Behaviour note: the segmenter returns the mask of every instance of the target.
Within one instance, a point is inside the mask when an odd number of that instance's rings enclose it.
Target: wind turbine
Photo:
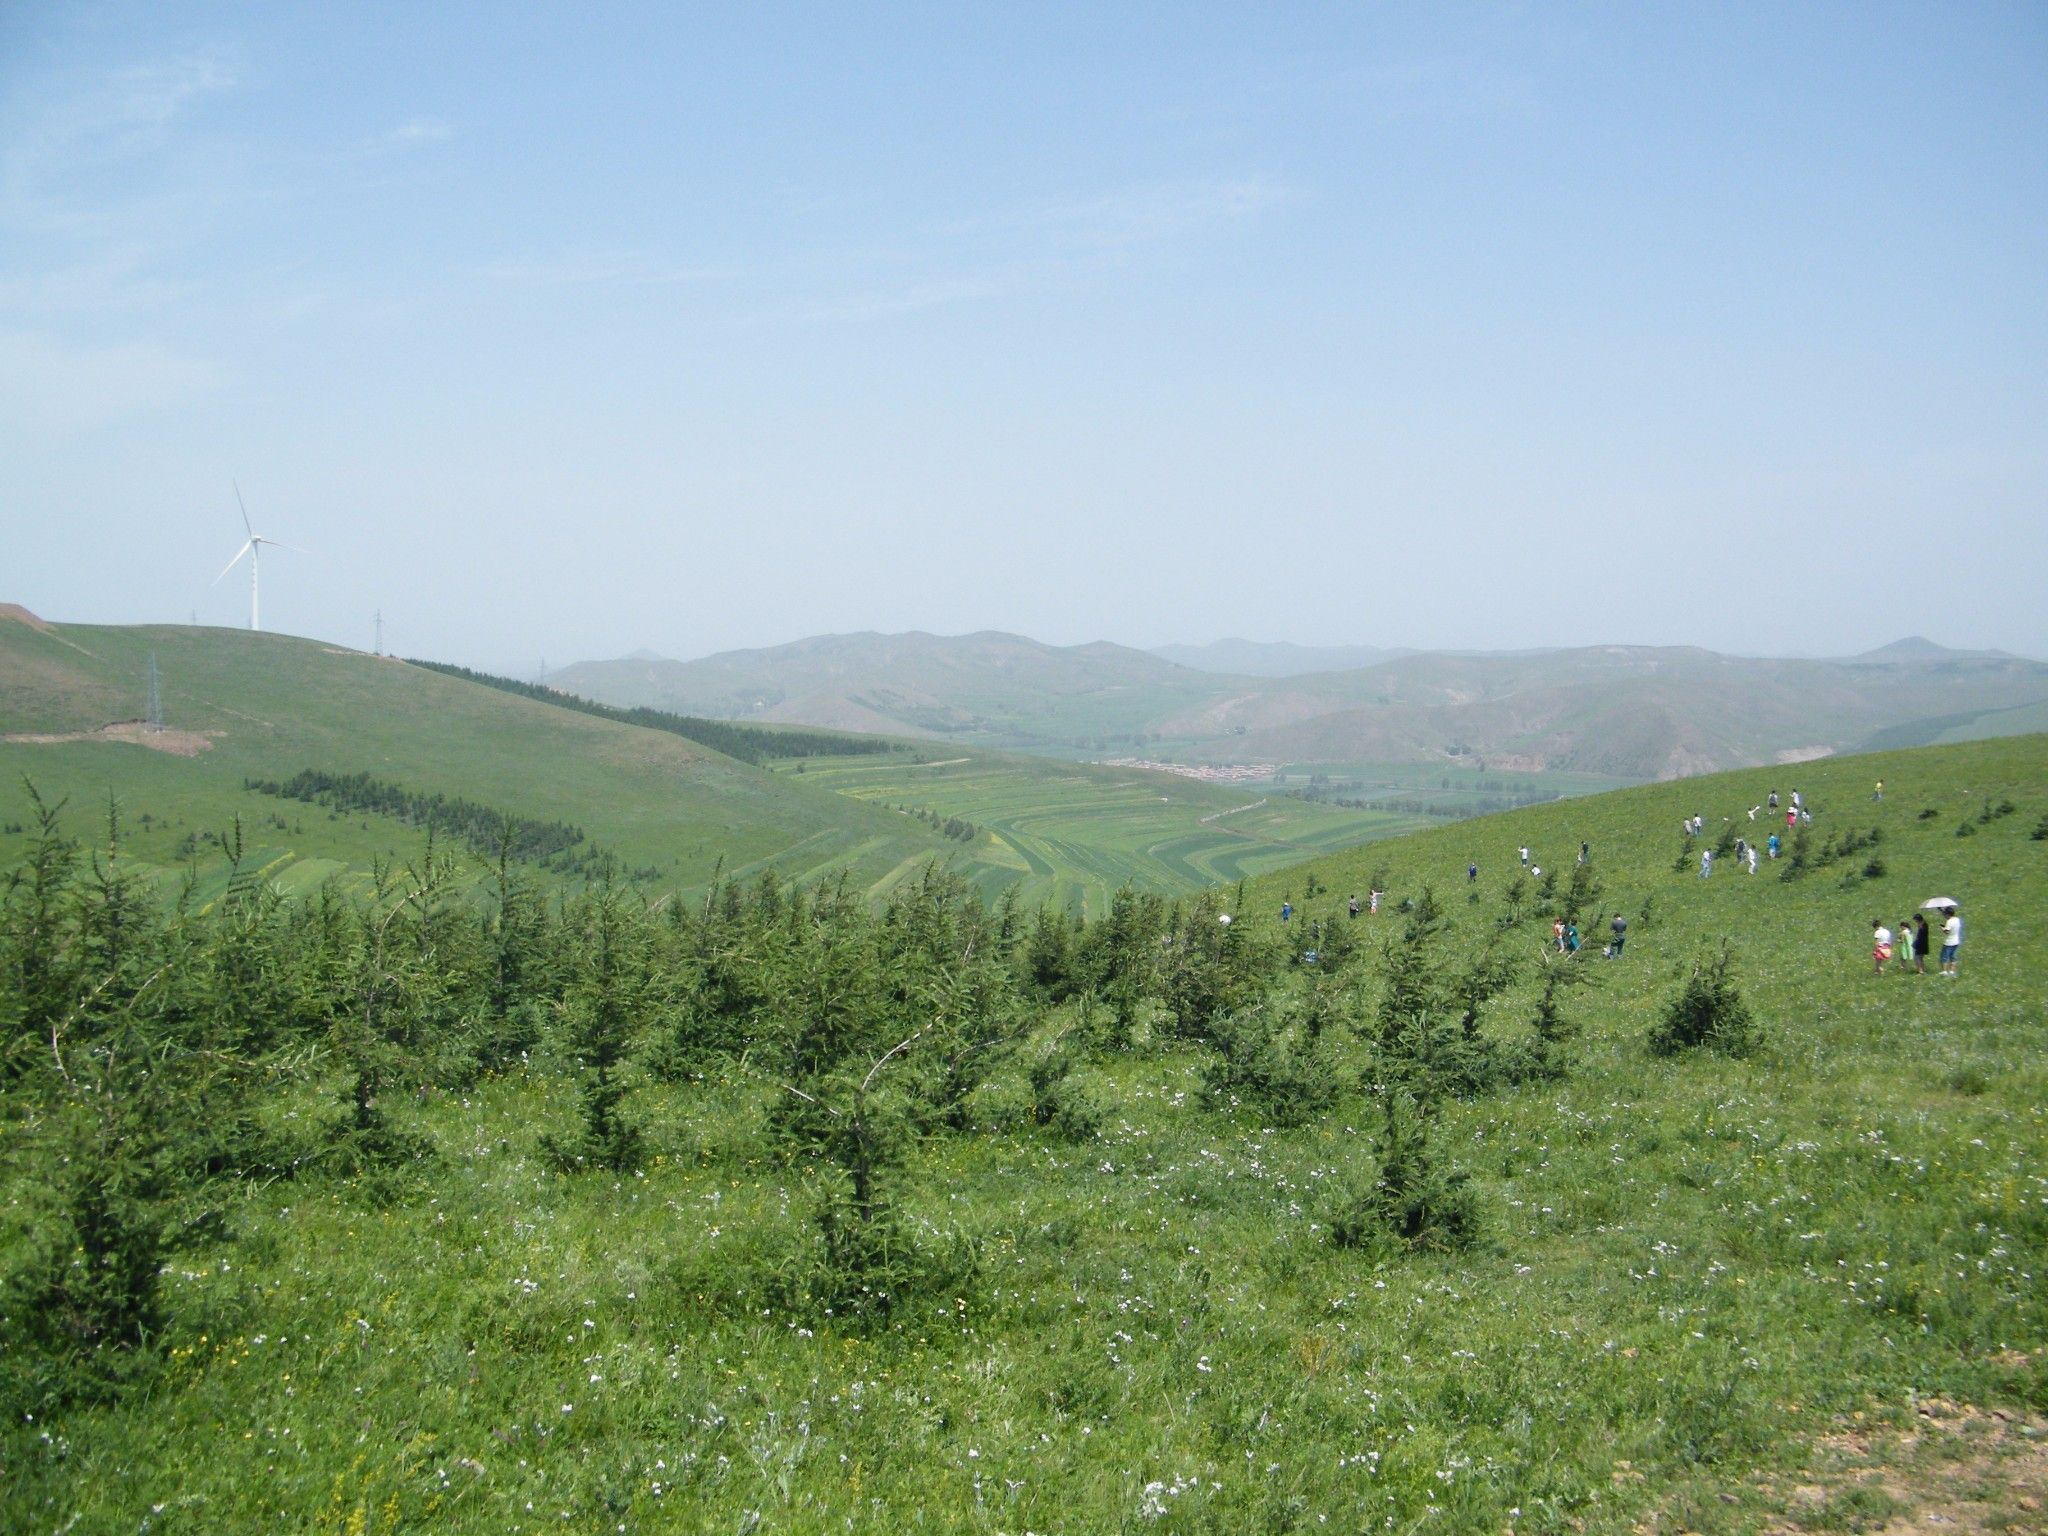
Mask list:
[[[238,505],[249,538],[214,581],[217,585],[245,555],[249,555],[251,580],[251,607],[250,630],[259,630],[259,567],[261,546],[267,545],[300,553],[304,552],[286,544],[255,534],[247,512],[237,481],[235,487]]]

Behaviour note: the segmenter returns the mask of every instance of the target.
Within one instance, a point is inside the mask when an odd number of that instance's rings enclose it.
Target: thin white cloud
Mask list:
[[[419,116],[409,119],[395,126],[384,135],[383,142],[387,145],[396,147],[444,140],[453,136],[454,130],[448,123],[431,117]]]

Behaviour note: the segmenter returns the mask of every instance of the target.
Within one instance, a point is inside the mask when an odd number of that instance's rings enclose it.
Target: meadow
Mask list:
[[[587,906],[524,1055],[436,1084],[425,1052],[390,1079],[391,1161],[336,1163],[331,1125],[352,1038],[310,1011],[251,1080],[272,1171],[209,1184],[219,1221],[184,1234],[161,1268],[161,1318],[111,1384],[87,1391],[39,1364],[24,1256],[64,1257],[61,1181],[34,1162],[30,1050],[9,1055],[2,1523],[11,1530],[759,1530],[1720,1532],[1867,1529],[1932,1511],[1960,1530],[2039,1529],[2048,1203],[2043,1003],[2048,741],[2038,737],[1690,781],[1544,806],[1330,855],[1175,907],[1128,892],[1102,922],[995,914],[929,880],[872,918],[753,887],[659,915],[645,942],[667,958],[626,987],[600,985],[605,918]],[[1747,807],[1796,785],[1817,815],[1803,866],[1697,876],[1679,819],[1748,830]],[[1938,893],[1961,901],[1969,926],[1959,977],[1871,974],[1867,932]],[[616,1169],[560,1155],[588,1130],[601,997],[638,999],[619,1019],[636,1140]],[[1723,947],[1754,1029],[1712,1047],[1659,1054],[1647,1042],[1679,992]],[[1550,917],[1629,915],[1623,956],[1555,956]],[[1341,916],[1350,885],[1386,890],[1378,918]],[[431,931],[421,902],[371,932]],[[1560,884],[1519,875],[1523,843]],[[885,1197],[860,1217],[863,1169]],[[20,887],[5,932],[20,953]],[[650,978],[683,978],[656,1007]]]

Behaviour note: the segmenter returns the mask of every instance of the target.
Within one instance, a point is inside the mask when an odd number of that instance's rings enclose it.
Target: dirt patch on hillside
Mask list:
[[[54,626],[20,605],[11,603],[0,603],[0,619],[13,620],[22,623],[35,630],[42,632],[50,632]]]
[[[1919,1402],[1910,1426],[1862,1422],[1859,1414],[1820,1438],[1812,1464],[1796,1484],[1763,1483],[1759,1491],[1784,1514],[1764,1527],[1767,1536],[1799,1536],[1818,1531],[1851,1531],[1877,1536],[1988,1536],[1992,1533],[2032,1533],[2048,1529],[2048,1420],[2005,1408],[1981,1408],[1932,1397]]]
[[[81,741],[111,741],[129,743],[183,757],[193,757],[212,748],[211,737],[219,732],[204,733],[172,729],[151,730],[141,721],[124,721],[103,726],[96,730],[61,733],[20,733],[0,736],[0,741],[12,744],[56,744]]]
[[[1812,746],[1783,749],[1775,752],[1773,760],[1777,765],[1788,765],[1817,760],[1834,755],[1834,751],[1830,746]]]

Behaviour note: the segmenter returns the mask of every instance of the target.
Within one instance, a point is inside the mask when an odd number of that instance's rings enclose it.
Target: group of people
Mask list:
[[[1875,973],[1882,975],[1887,964],[1897,958],[1899,971],[1923,974],[1935,934],[1925,913],[1900,921],[1896,931],[1877,918],[1872,919],[1873,958]],[[1958,906],[1945,902],[1929,906],[1942,914],[1938,975],[1956,977],[1959,951],[1963,940],[1963,921]],[[1772,831],[1761,846],[1745,837],[1734,840],[1735,859],[1753,875],[1758,870],[1760,853],[1775,861],[1783,850],[1779,833]],[[1552,924],[1553,943],[1560,954],[1580,954],[1584,942],[1576,920],[1559,917]],[[1621,955],[1625,944],[1628,922],[1618,911],[1607,924],[1610,937],[1601,954],[1609,959]],[[1787,827],[1811,823],[1812,814],[1799,791],[1792,790],[1786,807]],[[1355,893],[1347,901],[1348,916],[1355,921],[1363,910],[1378,914],[1383,892],[1373,888],[1364,907]],[[1715,853],[1709,846],[1701,851],[1699,873],[1702,880],[1712,876]],[[1779,791],[1771,790],[1766,803],[1749,808],[1751,822],[1767,807],[1774,812],[1781,805]],[[1697,837],[1706,825],[1703,814],[1681,819],[1686,835]],[[1519,864],[1540,879],[1541,867],[1532,863],[1531,849],[1526,845],[1518,847]],[[1582,864],[1590,861],[1590,843],[1581,841],[1577,860]],[[1467,864],[1467,883],[1477,883],[1479,867],[1476,862]],[[1282,901],[1280,920],[1287,923],[1293,915],[1291,901]],[[1882,796],[1881,780],[1875,798]]]
[[[1899,973],[1925,974],[1925,964],[1932,937],[1932,931],[1924,912],[1911,919],[1901,919],[1896,934],[1877,917],[1872,920],[1874,973],[1884,975],[1885,965],[1897,956]],[[1947,905],[1938,909],[1943,913],[1938,974],[1954,978],[1957,974],[1959,953],[1963,938],[1963,921],[1958,906]]]

